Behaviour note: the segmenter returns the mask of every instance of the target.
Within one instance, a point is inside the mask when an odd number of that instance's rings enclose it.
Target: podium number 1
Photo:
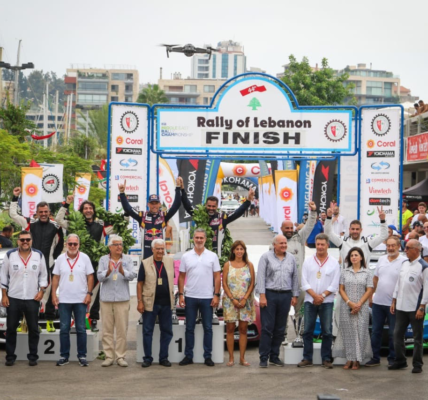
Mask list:
[[[176,339],[175,343],[178,343],[178,352],[181,353],[182,353],[183,349],[182,348],[183,338],[181,338],[177,340]]]

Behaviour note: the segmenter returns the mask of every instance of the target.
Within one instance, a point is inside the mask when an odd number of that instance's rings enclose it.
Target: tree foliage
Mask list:
[[[78,122],[78,132],[86,135],[86,126],[88,126],[88,135],[94,138],[98,141],[99,145],[102,149],[107,149],[108,125],[108,105],[106,104],[99,109],[95,110],[89,110],[88,113],[78,110],[82,120]]]
[[[337,105],[344,104],[346,98],[352,97],[351,90],[355,87],[351,84],[344,86],[345,81],[349,78],[349,74],[345,72],[339,75],[333,69],[329,67],[328,60],[323,57],[320,69],[313,70],[309,63],[309,59],[305,57],[299,63],[294,56],[290,54],[289,61],[290,61],[281,79],[293,92],[297,99],[299,105],[312,105],[316,106],[327,105]]]
[[[139,103],[145,103],[151,106],[154,104],[163,104],[170,103],[164,91],[159,88],[159,85],[155,84],[154,85],[148,84],[148,87],[143,89],[139,94],[137,101]]]

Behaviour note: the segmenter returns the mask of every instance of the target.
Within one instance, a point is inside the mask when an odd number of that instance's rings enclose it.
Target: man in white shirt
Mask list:
[[[426,215],[427,213],[427,207],[426,203],[422,202],[421,201],[418,205],[418,208],[419,214],[415,214],[412,219],[411,225],[413,226],[413,224],[417,221],[419,221],[419,216],[422,215]]]
[[[389,347],[388,364],[392,365],[395,359],[394,343],[393,337],[395,326],[395,315],[390,312],[390,305],[392,304],[393,294],[402,265],[406,258],[399,253],[401,245],[399,237],[391,236],[386,240],[387,255],[380,257],[377,263],[373,279],[374,295],[370,301],[372,305],[372,330],[371,341],[373,356],[371,360],[365,364],[368,367],[380,366],[380,354],[384,325],[386,319],[389,327]]]
[[[428,248],[428,222],[426,222],[423,224],[423,228],[425,235],[420,237],[419,240],[422,245],[427,248]]]
[[[31,248],[32,240],[32,234],[28,231],[21,231],[18,236],[18,248],[11,250],[6,254],[2,268],[0,277],[2,293],[2,306],[7,308],[6,354],[6,366],[13,366],[16,359],[15,353],[17,337],[17,331],[22,315],[24,315],[26,319],[28,327],[28,335],[29,353],[27,356],[30,366],[37,366],[39,337],[38,316],[40,302],[48,284],[47,271],[44,255],[39,251]]]
[[[340,214],[340,210],[338,206],[334,206],[333,209],[332,225],[333,231],[337,236],[343,237],[346,231],[346,225],[345,218],[341,215]],[[332,243],[329,244],[333,248],[337,247]]]
[[[404,339],[407,328],[410,322],[412,328],[414,341],[413,360],[413,366],[412,373],[421,373],[423,362],[423,328],[426,306],[428,299],[428,263],[423,260],[420,256],[421,248],[421,243],[414,239],[410,239],[406,245],[405,250],[408,260],[403,262],[397,282],[394,291],[392,304],[390,309],[391,313],[396,315],[396,321],[394,333],[394,345],[396,356],[394,364],[388,367],[389,370],[395,370],[402,369],[407,367],[406,354]]]
[[[59,308],[60,316],[60,353],[61,357],[56,366],[62,366],[69,363],[71,317],[73,313],[76,329],[78,358],[80,366],[86,367],[88,364],[86,359],[87,345],[86,325],[85,321],[87,308],[91,301],[92,292],[94,281],[93,275],[94,271],[89,258],[86,254],[79,252],[80,240],[76,234],[70,234],[66,241],[67,252],[57,258],[53,272],[52,293],[52,298],[53,304]],[[59,287],[59,295],[56,294]]]
[[[206,236],[205,229],[199,228],[195,230],[193,239],[195,244],[194,249],[185,253],[182,258],[179,271],[180,271],[178,283],[179,293],[179,303],[180,307],[185,308],[186,324],[185,341],[185,358],[178,364],[182,366],[185,365],[193,364],[194,332],[198,310],[201,313],[204,336],[203,342],[205,365],[210,366],[215,366],[211,358],[213,333],[212,328],[213,307],[217,307],[219,303],[221,282],[220,271],[221,270],[217,254],[205,248]],[[187,277],[185,298],[184,296],[184,284]]]
[[[303,359],[298,365],[298,367],[313,367],[313,334],[317,316],[319,316],[321,325],[322,337],[321,355],[323,368],[333,369],[331,354],[332,341],[333,337],[332,332],[332,324],[334,297],[339,288],[340,272],[340,266],[337,260],[328,255],[329,239],[326,234],[321,233],[316,236],[315,242],[316,246],[316,255],[305,260],[302,270],[302,290],[306,291],[304,306],[304,331],[303,336],[304,344]]]

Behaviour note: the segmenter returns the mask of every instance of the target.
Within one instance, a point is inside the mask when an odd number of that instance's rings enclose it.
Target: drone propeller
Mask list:
[[[208,47],[205,49],[212,51],[218,52],[221,50],[213,48],[212,47]]]
[[[181,45],[175,44],[171,44],[173,45],[167,44],[160,44],[157,46],[172,47],[176,47]]]

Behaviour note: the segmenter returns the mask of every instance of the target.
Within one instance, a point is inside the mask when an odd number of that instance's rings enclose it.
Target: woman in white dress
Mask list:
[[[333,356],[336,357],[346,358],[347,362],[343,369],[351,369],[355,370],[359,369],[361,363],[370,358],[372,354],[369,333],[369,306],[367,301],[371,296],[373,289],[373,279],[371,274],[367,268],[362,250],[358,247],[354,247],[350,249],[344,264],[348,266],[342,271],[340,281],[339,292],[343,300],[340,305],[339,332],[333,350]]]

